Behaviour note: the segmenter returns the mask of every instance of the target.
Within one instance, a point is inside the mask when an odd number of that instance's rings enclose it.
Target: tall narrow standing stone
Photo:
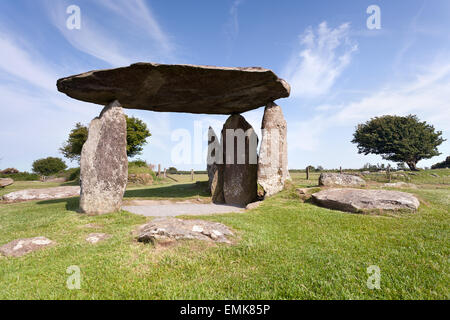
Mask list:
[[[259,196],[271,196],[281,191],[284,187],[286,179],[289,179],[288,164],[287,137],[287,124],[284,118],[281,107],[271,102],[265,109],[262,125],[262,139],[258,163],[258,183],[261,188]]]
[[[105,107],[99,116],[92,121],[89,127],[89,133],[88,138],[83,147],[81,157],[81,174],[80,178],[81,182],[81,187],[80,208],[81,212],[89,214],[104,214],[120,210],[127,182],[128,164],[126,149],[127,145],[126,134],[126,120],[121,106],[118,101],[114,101]]]
[[[224,171],[223,175],[224,181],[224,195],[225,203],[233,205],[244,206],[256,200],[257,194],[257,150],[258,138],[251,125],[240,114],[234,114],[229,117],[223,127],[222,134],[222,141],[224,160]]]
[[[221,204],[225,202],[224,198],[223,189],[223,157],[222,146],[219,139],[213,129],[209,126],[208,139],[207,169],[208,174],[209,184],[209,188],[211,192],[212,202],[217,204]]]

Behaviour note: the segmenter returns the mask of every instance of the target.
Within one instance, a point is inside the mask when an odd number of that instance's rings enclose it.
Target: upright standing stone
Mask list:
[[[271,196],[281,191],[284,187],[286,179],[289,179],[288,164],[287,137],[287,124],[284,118],[281,107],[273,103],[269,103],[265,109],[262,125],[262,139],[258,163],[258,183],[261,188],[259,196]]]
[[[89,133],[88,138],[83,147],[81,157],[81,189],[80,208],[81,212],[89,214],[104,214],[120,210],[127,182],[128,168],[128,163],[126,149],[127,145],[126,134],[126,120],[121,106],[118,101],[115,101],[105,107],[99,116],[92,121],[89,127]]]
[[[257,150],[258,138],[251,125],[240,114],[234,114],[229,117],[223,127],[222,134],[222,141],[224,161],[224,171],[223,175],[224,181],[224,195],[225,203],[233,205],[244,206],[254,201],[257,197]]]
[[[219,139],[213,129],[209,126],[208,139],[207,169],[208,175],[209,189],[210,189],[212,198],[212,202],[217,204],[221,204],[225,202],[224,198],[223,189],[223,156],[222,147]]]

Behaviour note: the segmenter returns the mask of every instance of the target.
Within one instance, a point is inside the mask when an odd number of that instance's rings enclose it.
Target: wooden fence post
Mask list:
[[[194,171],[195,170],[191,169],[191,181],[194,181]]]
[[[306,169],[306,179],[309,180],[309,174],[310,166],[307,166]]]

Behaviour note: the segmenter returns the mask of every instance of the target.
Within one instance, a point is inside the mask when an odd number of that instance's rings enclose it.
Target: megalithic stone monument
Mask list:
[[[260,197],[268,197],[281,191],[284,187],[285,181],[289,178],[288,165],[287,136],[287,124],[282,112],[282,108],[274,103],[269,103],[265,109],[261,127],[262,131],[262,140],[260,148],[260,152],[258,162],[258,181]]]
[[[90,123],[88,138],[83,146],[80,165],[81,169],[80,179],[81,183],[80,208],[81,212],[89,214],[102,214],[120,210],[127,182],[128,174],[128,164],[126,148],[127,147],[126,130],[126,120],[119,101],[114,101],[105,107],[98,118],[96,118]]]
[[[209,188],[211,192],[212,202],[218,204],[226,203],[225,202],[223,190],[223,175],[224,171],[223,158],[223,151],[221,142],[212,128],[213,127],[209,127],[208,138],[207,168],[209,183]]]
[[[223,179],[223,191],[226,204],[241,206],[245,206],[250,203],[255,201],[257,197],[257,152],[258,138],[251,125],[240,114],[234,114],[229,117],[223,126],[222,135],[222,143],[224,160]]]
[[[105,213],[119,210],[126,184],[127,167],[126,162],[126,126],[122,108],[167,112],[181,112],[199,114],[221,114],[232,115],[225,125],[226,128],[248,128],[248,123],[239,114],[268,104],[280,98],[287,98],[290,93],[290,85],[285,81],[277,77],[271,70],[257,67],[239,68],[187,65],[170,65],[151,63],[138,63],[127,67],[105,70],[97,70],[61,79],[57,83],[58,90],[75,99],[106,106],[99,118],[94,119],[89,130],[89,137],[81,156],[81,164],[82,194],[80,204],[81,211],[91,214]],[[224,168],[224,197],[226,203],[244,205],[255,198],[257,164],[230,164]]]

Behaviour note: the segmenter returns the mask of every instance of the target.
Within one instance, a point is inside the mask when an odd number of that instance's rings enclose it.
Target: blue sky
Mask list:
[[[300,168],[321,165],[326,168],[347,167],[360,168],[367,162],[388,164],[378,156],[358,156],[356,146],[350,143],[355,126],[375,116],[387,114],[406,115],[412,113],[431,123],[450,140],[450,0],[403,0],[395,1],[360,0],[272,1],[267,0],[175,1],[116,0],[112,1],[18,0],[0,2],[0,94],[2,98],[0,117],[0,168],[15,167],[21,170],[30,170],[33,160],[49,156],[62,156],[57,152],[76,122],[88,123],[101,112],[102,107],[73,100],[58,92],[55,85],[58,78],[91,70],[116,67],[142,61],[230,66],[262,66],[273,70],[292,85],[292,97],[276,101],[282,106],[289,130],[289,168]],[[178,142],[171,138],[176,129],[185,129],[193,134],[195,125],[201,125],[205,132],[210,124],[218,131],[225,120],[224,116],[158,113],[126,109],[127,114],[139,117],[147,123],[153,135],[140,158],[152,163],[161,163],[163,167],[175,166],[182,169],[205,169],[204,158],[192,147],[192,161],[185,163],[173,163],[171,153]],[[69,30],[66,26],[68,5],[78,5],[81,10],[81,30]],[[366,25],[368,6],[374,4],[381,8],[381,30],[369,30]],[[440,146],[441,156],[419,162],[419,167],[429,166],[450,155],[450,142]],[[259,129],[263,112],[262,108],[243,114],[255,129]]]

